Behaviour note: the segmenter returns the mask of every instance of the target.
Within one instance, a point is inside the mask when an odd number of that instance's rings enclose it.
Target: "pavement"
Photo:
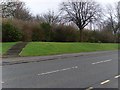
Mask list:
[[[27,42],[18,42],[10,48],[10,49],[2,56],[10,58],[11,57],[18,57],[20,52],[21,52],[24,47],[29,43]]]
[[[65,54],[56,55],[44,56],[35,56],[31,57],[33,56],[29,57],[19,57],[21,56],[17,57],[3,57],[2,59],[2,63],[0,63],[2,65],[8,65],[19,64],[26,63],[37,62],[50,60],[54,60],[58,59],[56,60],[61,59],[73,57],[76,57],[90,55],[96,54],[100,54],[103,53],[101,54],[109,52],[114,52],[112,51],[97,51],[95,52],[87,52],[79,53]],[[115,49],[114,51],[116,51]]]
[[[99,52],[85,53],[75,54],[59,55],[43,57],[21,57],[17,58],[10,62],[9,58],[4,58],[6,62],[12,63],[13,62],[20,61],[28,59],[29,63],[28,62],[26,63],[8,64],[4,64],[2,67],[2,87],[5,88],[83,88],[86,90],[90,90],[96,88],[118,88],[118,79],[120,78],[120,74],[118,71],[118,51],[101,51]],[[10,58],[11,60],[13,59],[11,58]],[[54,56],[54,60],[53,58]]]

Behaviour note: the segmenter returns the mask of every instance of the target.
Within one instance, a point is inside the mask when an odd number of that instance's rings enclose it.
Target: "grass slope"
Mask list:
[[[63,43],[47,42],[32,42],[28,44],[23,50],[20,55],[23,56],[36,56],[51,55],[57,54],[72,53],[87,52],[95,51],[108,50],[114,50],[118,48],[118,45],[116,44],[108,44],[104,43],[106,44],[100,43],[102,44],[96,43]]]
[[[6,43],[0,43],[0,54],[5,54],[9,48],[10,49],[14,44],[15,46],[16,42],[8,42]]]

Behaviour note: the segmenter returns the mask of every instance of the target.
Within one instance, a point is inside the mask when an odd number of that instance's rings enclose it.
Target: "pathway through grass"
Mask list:
[[[0,54],[5,54],[9,48],[10,49],[14,44],[15,46],[16,42],[8,42],[6,43],[0,43]]]

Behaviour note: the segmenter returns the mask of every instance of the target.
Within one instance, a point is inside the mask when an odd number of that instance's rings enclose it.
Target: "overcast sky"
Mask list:
[[[31,13],[35,14],[34,15],[38,14],[42,14],[48,12],[50,10],[54,10],[56,13],[59,9],[59,6],[62,1],[65,1],[63,0],[19,0],[25,2],[27,7],[30,9]],[[119,1],[120,1],[120,0],[96,0],[96,2],[98,2],[104,6],[104,5],[109,3],[112,4],[116,4],[114,3]]]

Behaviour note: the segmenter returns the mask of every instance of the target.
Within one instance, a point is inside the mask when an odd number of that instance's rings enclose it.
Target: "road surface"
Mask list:
[[[69,58],[59,59],[47,61],[36,62],[19,64],[10,65],[6,65],[2,67],[3,73],[2,72],[3,79],[1,83],[2,83],[3,88],[86,88],[86,90],[90,90],[94,88],[118,88],[118,80],[120,77],[120,76],[118,72],[118,52],[116,51],[112,51],[114,52],[108,52],[85,55],[86,56],[71,57]]]

